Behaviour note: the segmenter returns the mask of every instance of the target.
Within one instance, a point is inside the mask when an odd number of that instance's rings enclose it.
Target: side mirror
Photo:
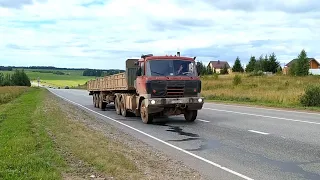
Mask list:
[[[141,70],[142,72],[141,66],[136,72],[136,76],[141,76]]]

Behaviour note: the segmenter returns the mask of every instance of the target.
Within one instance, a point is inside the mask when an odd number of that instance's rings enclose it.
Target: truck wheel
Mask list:
[[[103,110],[106,108],[106,104],[107,103],[103,102],[103,97],[100,93],[99,98],[99,108]]]
[[[97,94],[94,94],[94,107],[98,107],[98,102],[97,104],[98,97],[97,99]]]
[[[140,110],[141,118],[143,122],[143,123],[147,124],[151,124],[153,120],[153,116],[152,115],[148,113],[148,108],[147,110],[145,103],[146,105],[146,99],[144,99],[141,103]]]
[[[121,111],[120,107],[119,103],[120,105],[119,101],[119,97],[117,96],[116,96],[114,104],[115,104],[115,108],[117,115],[121,115]]]
[[[185,120],[189,122],[192,122],[196,120],[197,114],[198,111],[196,110],[187,110],[184,114]]]
[[[120,103],[120,108],[122,116],[127,117],[127,111],[125,107],[125,102],[124,98],[121,98]]]
[[[96,99],[95,94],[92,95],[93,99],[93,104],[95,108],[95,97]]]

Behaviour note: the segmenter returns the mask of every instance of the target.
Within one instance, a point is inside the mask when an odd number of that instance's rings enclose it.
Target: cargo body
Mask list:
[[[143,123],[152,123],[154,117],[159,116],[167,116],[184,114],[186,121],[193,121],[196,119],[198,110],[202,109],[203,105],[203,99],[200,95],[201,89],[201,82],[199,78],[194,60],[196,58],[191,58],[176,56],[159,56],[148,55],[140,57],[142,59],[128,59],[126,62],[126,72],[107,76],[88,81],[87,86],[89,94],[93,96],[93,102],[94,106],[101,109],[105,109],[107,104],[114,103],[117,115],[125,116],[132,115],[141,117]],[[184,70],[179,71],[179,68]]]

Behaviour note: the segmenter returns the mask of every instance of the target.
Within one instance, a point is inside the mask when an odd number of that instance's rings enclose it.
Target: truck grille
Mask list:
[[[184,95],[184,87],[169,87],[168,85],[167,90],[167,95],[165,96],[170,97],[183,97]]]
[[[148,93],[150,93],[152,97],[159,97],[157,98],[163,97],[174,98],[183,97],[187,97],[196,96],[199,91],[198,92],[199,86],[198,81],[152,81],[147,84]]]

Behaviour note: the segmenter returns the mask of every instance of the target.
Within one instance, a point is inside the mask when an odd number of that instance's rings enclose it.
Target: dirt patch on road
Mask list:
[[[48,130],[64,157],[66,157],[71,168],[65,175],[64,179],[88,179],[90,175],[95,175],[91,177],[98,177],[108,179],[198,179],[203,179],[199,173],[187,167],[183,163],[170,158],[166,155],[133,137],[127,134],[106,122],[102,119],[91,114],[57,97],[49,92],[44,102],[47,111],[57,110],[63,112],[54,117],[58,120],[53,122]]]

